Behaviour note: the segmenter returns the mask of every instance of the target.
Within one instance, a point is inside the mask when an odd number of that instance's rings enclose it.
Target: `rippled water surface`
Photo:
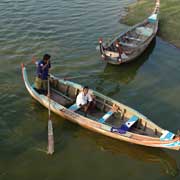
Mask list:
[[[96,179],[112,180],[119,179],[179,179],[180,152],[142,147],[118,141],[90,132],[55,115],[52,116],[55,134],[55,154],[51,158],[45,154],[47,143],[47,110],[33,100],[27,92],[22,81],[20,67],[21,62],[28,63],[34,54],[40,59],[45,52],[52,54],[52,73],[60,77],[68,77],[85,76],[74,80],[84,85],[88,84],[92,88],[97,90],[104,94],[135,108],[161,126],[175,132],[180,128],[180,59],[180,51],[157,37],[150,47],[138,60],[133,63],[119,67],[107,65],[102,62],[96,49],[98,37],[102,36],[107,40],[115,36],[120,32],[126,30],[127,26],[119,23],[119,19],[124,13],[124,7],[135,0],[114,0],[110,1],[100,0],[27,0],[0,0],[0,76],[1,80],[0,89],[0,179],[5,180],[20,179],[24,180],[41,179],[74,179],[78,180],[85,179],[89,180]],[[31,75],[35,69],[30,66]]]

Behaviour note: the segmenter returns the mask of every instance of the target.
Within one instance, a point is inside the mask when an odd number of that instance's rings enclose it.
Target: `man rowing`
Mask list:
[[[42,60],[36,62],[37,65],[36,76],[34,85],[36,90],[40,93],[47,94],[47,87],[48,81],[49,69],[51,68],[51,64],[50,60],[51,56],[48,54],[46,54],[44,55]]]

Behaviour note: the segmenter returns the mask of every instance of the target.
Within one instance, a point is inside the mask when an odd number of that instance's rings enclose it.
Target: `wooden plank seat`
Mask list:
[[[137,122],[139,118],[137,116],[133,115],[126,123],[121,125],[119,128],[113,127],[111,128],[111,132],[117,132],[121,134],[123,134],[127,132],[135,123],[136,122]]]
[[[167,130],[164,130],[162,136],[161,134],[160,140],[172,140],[174,137],[176,135]]]
[[[103,123],[110,117],[115,113],[111,110],[109,111],[102,117],[98,120],[98,122]]]

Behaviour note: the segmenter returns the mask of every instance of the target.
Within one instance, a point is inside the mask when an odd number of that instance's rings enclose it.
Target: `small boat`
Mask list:
[[[85,116],[84,112],[76,106],[75,100],[77,95],[83,88],[83,86],[74,82],[58,78],[50,74],[50,89],[51,93],[50,102],[50,108],[53,112],[66,119],[78,124],[83,127],[97,133],[99,133],[112,138],[127,142],[145,146],[154,147],[164,148],[176,150],[180,150],[180,137],[167,130],[163,129],[151,121],[146,117],[140,113],[133,109],[98,92],[91,89],[89,90],[93,97],[95,103],[95,107],[92,112]],[[38,93],[35,89],[33,85],[29,82],[27,74],[26,67],[22,64],[22,74],[25,85],[28,91],[32,97],[45,107],[48,108],[48,98],[46,95]]]
[[[127,31],[122,33],[119,35],[109,43],[105,45],[104,44],[101,37],[99,40],[99,43],[101,56],[104,60],[106,62],[111,64],[118,65],[129,62],[136,59],[139,56],[145,51],[153,39],[156,35],[158,28],[158,17],[160,4],[160,0],[156,0],[156,4],[154,9],[151,15],[142,22],[137,24],[131,28]]]

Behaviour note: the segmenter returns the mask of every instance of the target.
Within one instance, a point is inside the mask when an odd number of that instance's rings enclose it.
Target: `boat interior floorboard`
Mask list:
[[[66,99],[66,98],[58,94],[53,91],[51,91],[51,99],[60,104],[66,107],[70,106],[73,102],[73,100]]]

